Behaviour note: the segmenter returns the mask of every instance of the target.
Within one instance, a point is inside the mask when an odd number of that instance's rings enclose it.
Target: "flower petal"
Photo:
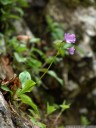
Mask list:
[[[65,33],[64,36],[64,40],[68,43],[75,43],[76,42],[76,38],[75,34]]]
[[[74,46],[70,48],[68,48],[68,51],[70,55],[73,55],[75,50]]]

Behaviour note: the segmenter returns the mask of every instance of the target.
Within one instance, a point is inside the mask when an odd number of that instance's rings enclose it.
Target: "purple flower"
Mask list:
[[[68,51],[70,55],[73,55],[75,50],[74,46],[69,48],[68,47]]]
[[[65,41],[68,43],[75,43],[76,42],[76,38],[75,34],[65,33],[64,36]]]

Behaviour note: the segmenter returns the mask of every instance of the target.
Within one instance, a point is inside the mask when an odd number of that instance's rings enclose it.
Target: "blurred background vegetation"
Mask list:
[[[96,125],[96,62],[96,27],[95,23],[96,19],[96,0],[60,0],[62,1],[54,0],[0,0],[0,57],[4,59],[7,58],[8,62],[12,69],[13,73],[9,70],[5,71],[0,70],[0,81],[3,81],[6,77],[8,81],[14,76],[11,76],[16,73],[18,77],[21,72],[27,71],[30,75],[31,79],[38,84],[27,94],[32,100],[41,113],[40,117],[34,113],[34,106],[30,111],[32,115],[31,118],[33,123],[35,122],[39,127],[43,128],[47,126],[49,128],[63,128],[67,125]],[[58,56],[45,76],[41,79],[42,74],[45,72],[56,53],[57,48],[55,44],[60,41],[64,39],[64,32],[75,33],[77,38],[76,44],[77,48],[75,55],[71,56],[66,53],[62,50],[62,55]],[[19,108],[25,113],[29,114],[30,104],[27,102],[23,102],[28,105],[20,105]],[[12,98],[6,96],[10,93],[4,95],[6,100],[8,101]]]

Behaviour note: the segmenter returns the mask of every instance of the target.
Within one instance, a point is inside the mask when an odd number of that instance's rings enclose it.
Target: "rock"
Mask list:
[[[73,60],[78,61],[82,60],[84,58],[90,58],[88,59],[93,58],[94,58],[94,54],[92,49],[90,45],[90,41],[91,41],[90,37],[86,34],[83,34],[83,37],[81,38],[83,38],[78,45],[79,50],[76,50],[76,54],[73,56],[72,57]]]
[[[0,93],[0,128],[40,128],[37,126],[32,124],[32,122],[27,119],[27,116],[26,118],[22,118],[19,114],[17,115],[14,110],[14,113],[12,110],[12,113],[8,105],[3,96],[1,92]]]
[[[0,128],[15,128],[12,121],[11,116],[10,110],[6,101],[5,101],[3,96],[1,92],[0,93]]]
[[[94,58],[92,64],[93,70],[96,76],[96,58]]]
[[[80,114],[88,114],[88,112],[87,108],[82,108],[79,110]]]
[[[64,31],[67,32],[75,33],[77,37],[77,42],[75,43],[78,43],[80,48],[81,48],[82,53],[81,51],[81,54],[80,52],[76,53],[80,55],[76,55],[73,57],[77,59],[75,60],[79,60],[83,58],[84,57],[92,57],[93,59],[94,55],[94,54],[91,47],[92,37],[95,36],[96,36],[96,9],[93,7],[83,8],[85,7],[79,7],[75,9],[72,12],[72,10],[68,8],[64,8],[64,6],[61,1],[60,3],[59,0],[56,4],[56,0],[53,0],[51,3],[51,0],[47,7],[47,11],[50,16],[53,17],[54,21],[56,21],[64,26]]]
[[[70,80],[69,79],[68,84],[66,87],[67,91],[69,91],[70,92],[68,98],[72,99],[76,97],[80,92],[80,88],[78,84],[72,80]]]
[[[16,32],[16,33],[21,35],[22,34],[26,35],[30,37],[34,37],[30,29],[27,25],[25,21],[22,19],[18,20],[20,21],[16,20],[14,21],[13,24],[15,28]],[[18,28],[19,28],[19,29],[18,30]]]
[[[96,88],[92,91],[92,95],[95,96],[96,96]]]
[[[1,53],[5,54],[6,53],[6,49],[4,37],[3,35],[0,35],[0,54],[3,54]]]
[[[81,25],[83,29],[84,33],[85,32],[90,36],[95,36],[96,34],[96,24],[95,26],[96,20],[96,9],[92,7],[88,7],[90,8],[81,8],[83,9],[79,8],[74,12],[74,16],[73,17],[75,16],[76,17],[76,21],[73,21],[76,23],[77,21],[77,24],[81,24],[79,23],[83,24]]]
[[[69,91],[73,91],[77,89],[78,89],[78,84],[77,84],[71,80],[69,80],[69,85],[67,87]]]

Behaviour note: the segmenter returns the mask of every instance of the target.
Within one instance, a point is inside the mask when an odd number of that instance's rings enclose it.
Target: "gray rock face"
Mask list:
[[[94,43],[92,39],[94,37],[96,37],[96,9],[93,7],[83,8],[85,7],[77,7],[77,9],[72,10],[68,8],[64,8],[64,6],[61,1],[60,3],[58,0],[58,4],[55,4],[54,3],[56,3],[56,0],[52,0],[54,1],[52,5],[52,1],[47,7],[48,12],[53,19],[59,23],[62,23],[64,27],[65,32],[67,32],[76,33],[77,39],[76,43],[78,43],[79,50],[76,50],[76,54],[70,58],[74,61],[76,61],[73,63],[76,63],[76,67],[75,65],[73,69],[72,67],[72,74],[77,80],[80,84],[86,83],[87,81],[91,80],[91,79],[96,77],[96,65],[95,67],[96,61],[95,52],[93,50],[91,45],[93,45],[94,48],[96,42],[94,38]],[[74,74],[76,74],[76,78],[75,76]],[[61,9],[59,7],[60,5]],[[88,63],[89,61],[90,63],[90,64]],[[77,70],[76,68],[77,65]],[[78,75],[77,73],[78,70]]]
[[[81,23],[83,24],[81,25],[83,29],[83,31],[84,31],[90,36],[95,36],[96,34],[96,24],[95,26],[96,22],[96,9],[92,8],[94,7],[90,7],[86,9],[82,8],[84,9],[79,8],[74,12],[74,16],[77,20],[73,22],[77,23],[76,22],[80,24]]]
[[[3,96],[1,92],[0,93],[0,128],[14,128],[14,127],[11,117],[10,109],[9,109],[6,101],[5,101]]]
[[[33,123],[29,121],[29,123],[26,118],[26,120],[21,117],[19,116],[21,115],[16,116],[15,114],[11,112],[9,107],[8,106],[8,105],[3,96],[1,92],[0,93],[0,128],[36,128],[34,127],[40,128],[38,127],[37,126],[32,124]]]

